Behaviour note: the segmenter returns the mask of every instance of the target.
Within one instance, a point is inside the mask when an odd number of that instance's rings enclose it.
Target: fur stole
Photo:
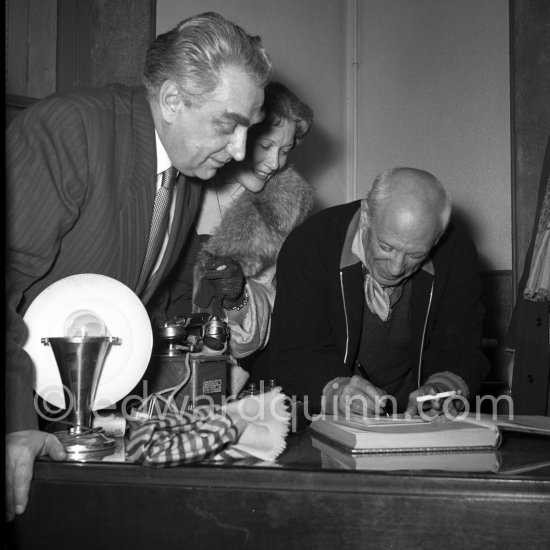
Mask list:
[[[243,192],[225,213],[221,222],[199,253],[195,269],[196,282],[204,273],[205,252],[218,256],[227,256],[240,263],[246,277],[256,277],[266,269],[275,264],[282,244],[292,229],[304,221],[311,211],[314,199],[314,188],[303,179],[293,167],[289,167],[270,178],[262,191],[255,193],[248,191]]]

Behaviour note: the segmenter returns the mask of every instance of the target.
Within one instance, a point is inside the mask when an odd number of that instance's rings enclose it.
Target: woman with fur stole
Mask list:
[[[195,268],[195,303],[199,311],[208,311],[214,315],[227,317],[230,329],[229,349],[235,358],[242,358],[265,346],[269,336],[271,312],[275,296],[275,265],[280,248],[291,230],[302,222],[311,211],[314,195],[312,187],[291,166],[271,177],[260,192],[255,193],[248,191],[243,192],[225,212],[219,225],[200,251]],[[218,289],[214,282],[222,280],[216,276],[229,272]],[[224,313],[219,306],[220,301],[223,305]],[[209,289],[205,294],[205,285]]]
[[[225,166],[208,185],[195,227],[199,241],[189,248],[184,259],[188,273],[193,269],[193,311],[206,311],[228,322],[229,334],[227,351],[235,361],[264,348],[269,338],[271,313],[275,296],[275,264],[282,244],[292,229],[305,220],[313,208],[314,190],[291,165],[286,167],[288,154],[309,133],[313,120],[313,111],[281,83],[272,82],[265,88],[264,117],[262,122],[250,129],[245,160]],[[189,281],[178,294],[171,288],[171,315],[189,314],[189,289],[191,285]],[[232,394],[242,386],[248,376],[242,369],[233,369]]]

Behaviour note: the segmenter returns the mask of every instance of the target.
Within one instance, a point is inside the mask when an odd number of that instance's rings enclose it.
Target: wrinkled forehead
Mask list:
[[[263,118],[262,106],[264,99],[264,90],[241,67],[229,65],[224,67],[220,70],[218,84],[212,91],[203,96],[202,108],[207,109],[211,108],[222,112],[223,116],[234,118],[237,123],[248,127],[259,123]]]
[[[439,233],[439,217],[432,212],[418,211],[404,206],[399,208],[390,208],[382,206],[370,218],[369,224],[371,232],[376,239],[397,248],[410,251],[425,251],[430,249],[437,240]]]

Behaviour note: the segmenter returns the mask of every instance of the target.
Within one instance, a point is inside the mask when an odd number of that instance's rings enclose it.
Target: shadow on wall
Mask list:
[[[452,211],[452,221],[457,225],[461,227],[477,246],[476,237],[483,229],[480,223],[482,221],[470,215],[467,211],[462,209],[460,206],[453,204]],[[485,271],[491,269],[487,258],[480,256],[478,257],[480,271]]]
[[[327,205],[320,204],[319,199],[320,192],[319,185],[322,180],[323,174],[327,172],[327,168],[337,163],[344,156],[343,144],[339,143],[327,133],[320,128],[315,126],[315,121],[309,134],[299,146],[291,155],[289,163],[294,165],[300,174],[310,183],[314,186],[316,193],[316,198],[313,211],[316,212],[326,207]],[[343,180],[339,182],[329,182],[325,185],[346,186]]]
[[[512,313],[513,301],[512,275],[510,270],[493,270],[487,258],[480,255],[478,259],[478,268],[481,280],[481,300],[485,310],[482,324],[483,334],[484,351],[491,364],[491,371],[486,381],[487,386],[494,386],[494,388],[487,387],[485,392],[499,394],[507,388],[509,380],[509,355],[504,348],[504,343]],[[464,229],[465,231],[475,243],[475,235],[480,233],[476,220],[458,207],[453,208],[452,221]]]

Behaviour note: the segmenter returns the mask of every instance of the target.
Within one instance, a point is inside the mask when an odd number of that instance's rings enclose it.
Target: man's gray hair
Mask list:
[[[398,167],[382,173],[377,176],[366,198],[370,220],[374,217],[379,206],[383,204],[391,197],[393,192],[399,187],[400,183],[399,173],[408,174],[409,181],[414,181],[421,182],[426,189],[430,189],[438,201],[440,210],[439,213],[441,229],[440,230],[440,236],[445,232],[450,220],[452,205],[450,196],[448,192],[438,179],[429,172],[412,168]]]
[[[219,82],[219,72],[225,65],[232,65],[242,68],[262,89],[270,81],[272,74],[272,65],[268,54],[262,44],[259,36],[253,36],[215,12],[208,12],[183,20],[173,29],[157,37],[150,47],[147,53],[143,80],[150,98],[158,94],[163,83],[167,80],[171,80],[179,84],[187,102],[201,101],[201,96],[215,89]]]

